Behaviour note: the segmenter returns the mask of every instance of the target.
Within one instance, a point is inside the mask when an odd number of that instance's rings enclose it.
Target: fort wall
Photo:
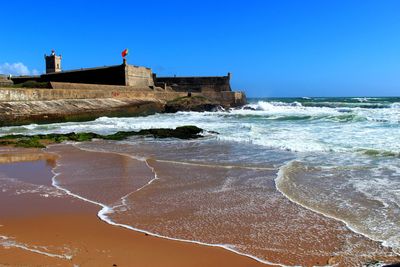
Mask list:
[[[210,77],[154,77],[157,84],[163,83],[167,86],[171,87],[173,91],[186,92],[214,92],[231,91],[230,82],[230,75],[226,76]]]
[[[38,76],[21,76],[12,78],[14,84],[19,84],[28,81],[33,80],[39,82],[63,82],[76,83],[95,84],[118,85],[125,85],[125,65],[117,65],[115,66],[104,67],[94,68],[90,68],[67,71],[58,72],[45,74]]]
[[[93,84],[76,83],[58,82],[57,82],[50,82],[50,85],[51,89],[71,89],[92,90],[126,90],[147,91],[151,91],[153,90],[149,87],[136,87],[132,86],[116,85]]]
[[[140,90],[136,88],[130,89],[129,87],[121,86],[107,86],[107,90],[104,90],[103,85],[98,88],[95,87],[83,89],[81,84],[68,84],[68,89],[38,89],[16,88],[0,88],[0,102],[29,101],[44,101],[68,99],[104,99],[108,98],[121,99],[141,99],[165,101],[169,101],[181,97],[187,96],[187,92],[173,92],[157,91],[146,88]],[[244,93],[240,92],[224,91],[226,92],[192,93],[192,96],[204,96],[210,99],[218,102],[227,107],[232,106],[232,107],[245,104],[246,100]],[[51,83],[59,87],[66,86],[66,84]]]
[[[104,99],[108,98],[123,99],[147,99],[167,101],[187,95],[187,93],[175,92],[159,92],[151,90],[135,90],[115,88],[110,90],[96,89],[44,89],[34,89],[0,88],[0,102],[34,101],[44,101],[70,99]]]
[[[80,83],[91,84],[97,84],[120,85],[125,85],[125,67],[122,65],[117,65],[115,66],[104,67],[94,68],[90,68],[78,70],[66,71],[55,73],[50,73],[41,75],[41,81],[44,82],[51,82],[49,81],[58,82]]]
[[[25,76],[13,77],[14,84],[19,84],[24,82],[33,80],[39,82],[57,82],[74,83],[91,84],[114,85],[128,86],[137,88],[154,87],[154,83],[152,71],[148,68],[122,64],[122,65],[111,66],[107,67],[91,68],[67,71],[49,73],[38,76]]]
[[[150,68],[141,67],[130,65],[125,65],[125,85],[128,86],[139,88],[150,87],[154,87],[154,83],[153,76],[152,72]]]

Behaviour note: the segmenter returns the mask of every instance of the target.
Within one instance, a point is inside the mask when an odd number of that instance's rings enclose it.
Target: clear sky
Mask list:
[[[44,53],[50,53],[52,48],[63,55],[63,70],[118,64],[122,63],[121,52],[125,47],[131,50],[127,60],[131,64],[151,67],[159,76],[222,75],[232,72],[232,88],[244,91],[251,97],[261,96],[400,96],[400,1],[380,0],[324,0],[226,1],[209,0],[189,1],[118,1],[14,1],[1,2],[0,72],[29,73],[33,74],[44,72]]]

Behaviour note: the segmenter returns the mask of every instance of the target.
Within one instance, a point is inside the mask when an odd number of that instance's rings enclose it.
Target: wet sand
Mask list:
[[[178,205],[169,201],[177,199],[167,197],[179,195],[175,188],[174,179],[180,173],[206,173],[207,169],[188,165],[183,167],[150,160],[147,167],[143,163],[128,157],[112,153],[100,153],[83,151],[68,145],[64,145],[48,149],[63,156],[63,160],[57,159],[56,154],[30,150],[11,149],[10,151],[0,151],[0,170],[0,178],[13,177],[18,179],[18,183],[4,179],[0,180],[0,203],[8,203],[0,205],[0,238],[0,265],[39,266],[71,266],[75,263],[79,266],[270,266],[258,262],[250,258],[230,252],[222,248],[205,246],[155,237],[105,223],[96,216],[101,207],[73,197],[51,186],[52,170],[57,162],[61,162],[62,174],[56,178],[66,183],[82,178],[77,173],[83,174],[88,180],[73,189],[80,190],[89,198],[111,203],[126,193],[138,188],[149,182],[150,167],[157,169],[158,174],[167,179],[125,199],[142,208],[131,213],[134,219],[115,213],[112,218],[127,224],[135,222],[143,229],[149,229],[155,232],[164,228],[168,222],[168,227],[177,227],[173,233],[182,236],[200,233],[199,240],[203,235],[210,239],[210,233],[221,230],[217,226],[223,223],[232,234],[226,240],[234,242],[238,233],[246,233],[250,242],[259,237],[249,229],[235,229],[235,225],[226,224],[221,216],[221,222],[215,221],[210,223],[207,233],[195,229],[190,233],[185,233],[184,224],[173,225],[178,217],[184,217],[195,222],[205,218],[191,217],[189,202],[179,204],[181,208],[179,212],[170,212],[165,204]],[[347,229],[339,222],[331,220],[295,205],[277,193],[271,179],[269,192],[264,192],[272,197],[272,203],[259,203],[266,211],[267,220],[258,221],[256,217],[248,221],[248,225],[254,223],[266,225],[269,235],[262,236],[264,247],[254,247],[254,252],[259,253],[269,260],[290,265],[297,264],[304,266],[322,266],[342,261],[338,266],[357,266],[347,264],[345,259],[357,256],[342,254],[349,240],[357,246],[360,254],[370,247],[382,251],[382,257],[374,259],[385,260],[384,254],[391,254],[377,243],[355,234]],[[6,241],[35,251],[12,247],[3,247]],[[102,191],[111,187],[115,195],[102,196]],[[223,171],[220,173],[213,168],[211,178],[227,174]],[[106,178],[113,174],[113,184],[107,184]],[[137,176],[136,182],[127,178],[133,173]],[[237,195],[238,205],[247,200]],[[218,183],[217,179],[211,179],[206,183]],[[164,191],[169,186],[172,192]],[[52,254],[46,256],[37,252]],[[193,187],[199,186],[195,180]],[[156,203],[162,204],[154,209]],[[209,202],[218,203],[217,199]],[[241,172],[233,169],[235,173]]]
[[[99,206],[74,198],[47,185],[39,189],[30,186],[10,183],[6,180],[1,180],[0,201],[0,244],[7,237],[11,246],[0,246],[0,266],[71,266],[75,264],[79,266],[266,266],[249,258],[235,254],[221,248],[216,248],[168,240],[147,235],[119,227],[112,226],[98,219],[96,215],[99,210]],[[0,177],[15,176],[20,180],[27,181],[52,181],[51,163],[55,156],[30,150],[28,157],[23,157],[24,151],[12,149],[8,151],[2,151],[1,160],[8,163],[0,164]],[[10,168],[10,164],[20,161],[18,168]],[[52,254],[52,256],[43,255],[38,252]],[[28,248],[16,248],[15,244]],[[72,259],[62,258],[71,256]],[[24,187],[25,191],[19,190]]]

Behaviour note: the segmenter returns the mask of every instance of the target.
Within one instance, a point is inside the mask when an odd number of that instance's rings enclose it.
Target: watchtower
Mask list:
[[[62,57],[61,55],[57,56],[56,55],[54,50],[53,49],[50,55],[46,55],[45,53],[46,70],[46,74],[49,73],[61,72],[61,61]]]

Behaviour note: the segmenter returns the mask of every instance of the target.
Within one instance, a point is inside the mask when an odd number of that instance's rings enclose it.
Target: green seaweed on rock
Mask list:
[[[64,134],[49,134],[27,135],[6,135],[0,137],[0,145],[13,145],[17,147],[32,148],[42,148],[46,147],[46,144],[56,143],[60,143],[64,141],[70,141],[79,142],[90,141],[93,139],[116,140],[123,140],[132,136],[151,136],[155,138],[169,138],[188,139],[192,139],[201,137],[200,133],[204,130],[195,126],[182,126],[175,129],[161,128],[145,129],[138,131],[121,131],[108,135],[102,135],[90,132],[77,133],[73,132]]]

